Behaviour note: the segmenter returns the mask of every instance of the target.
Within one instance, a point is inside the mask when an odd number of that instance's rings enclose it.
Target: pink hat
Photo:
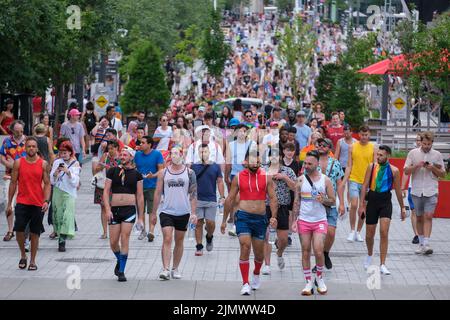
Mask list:
[[[71,111],[70,109],[69,115],[72,116],[76,116],[81,115],[81,112],[77,109],[72,109]]]

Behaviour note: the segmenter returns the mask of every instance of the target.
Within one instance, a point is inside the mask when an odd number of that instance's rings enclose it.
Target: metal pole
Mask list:
[[[383,75],[384,82],[382,90],[382,100],[381,119],[383,124],[387,125],[387,118],[388,102],[389,82],[389,77],[386,73],[386,75]]]
[[[408,150],[408,144],[407,146],[408,138],[408,132],[410,124],[410,110],[411,112],[409,98],[407,97],[406,101],[407,113],[405,129],[405,150]]]

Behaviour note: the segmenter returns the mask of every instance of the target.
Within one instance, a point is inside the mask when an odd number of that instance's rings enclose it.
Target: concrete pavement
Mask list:
[[[52,231],[45,221],[46,232],[42,235],[37,260],[39,270],[32,272],[18,269],[19,253],[16,241],[0,242],[0,299],[111,299],[115,298],[136,299],[240,299],[239,293],[241,282],[238,264],[239,254],[238,240],[215,230],[214,251],[206,253],[201,257],[194,257],[195,245],[186,238],[184,256],[179,267],[184,279],[162,282],[157,279],[162,267],[160,252],[162,241],[161,231],[158,223],[155,241],[151,243],[137,240],[137,235],[132,235],[126,274],[129,281],[125,283],[118,283],[113,273],[115,258],[109,248],[109,240],[101,240],[100,207],[93,204],[93,189],[91,185],[90,163],[86,163],[82,172],[82,184],[76,204],[76,218],[79,230],[74,239],[67,242],[67,250],[64,254],[57,251],[57,241],[47,238]],[[395,204],[390,233],[390,244],[387,265],[393,275],[380,277],[367,274],[362,265],[366,252],[365,243],[349,243],[345,241],[349,230],[348,218],[339,222],[336,241],[331,256],[334,267],[323,275],[330,290],[327,296],[313,297],[308,299],[450,299],[450,220],[435,218],[431,243],[436,253],[430,256],[418,256],[414,254],[416,246],[411,244],[412,234],[410,222],[400,222],[398,208]],[[300,256],[300,246],[298,236],[293,234],[293,244],[285,253],[286,268],[280,272],[276,264],[276,255],[272,253],[272,275],[262,277],[263,285],[260,291],[245,299],[302,299],[299,293],[304,285]],[[0,213],[0,235],[4,235],[7,229],[4,212]],[[74,277],[80,280],[81,290],[68,289],[67,282],[76,283]],[[379,238],[377,234],[373,264],[379,264],[378,252]],[[367,284],[369,276],[371,287],[381,289],[369,290]],[[220,223],[221,219],[219,214],[215,222]],[[251,271],[254,263],[251,257]]]

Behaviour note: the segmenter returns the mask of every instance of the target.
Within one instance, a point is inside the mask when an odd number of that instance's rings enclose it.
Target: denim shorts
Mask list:
[[[334,227],[337,228],[338,212],[336,207],[331,207],[331,211],[330,209],[328,214],[327,212],[327,218],[328,226]]]
[[[268,220],[265,214],[261,215],[257,214],[248,213],[239,209],[236,213],[235,218],[236,232],[238,236],[245,235],[249,235],[253,238],[264,241],[266,236],[266,230],[268,226]]]
[[[349,191],[350,199],[355,198],[359,198],[362,187],[362,184],[356,183],[358,182],[349,181]]]

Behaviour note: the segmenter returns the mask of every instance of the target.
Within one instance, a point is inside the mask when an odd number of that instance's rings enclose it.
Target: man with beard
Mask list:
[[[51,188],[48,172],[48,163],[37,155],[38,147],[36,138],[32,137],[28,137],[25,141],[26,156],[19,159],[14,162],[8,196],[8,201],[6,213],[8,217],[13,214],[12,203],[16,190],[18,191],[15,209],[15,219],[14,230],[17,234],[17,242],[19,246],[21,254],[21,258],[19,264],[19,269],[25,269],[27,265],[27,259],[25,249],[25,229],[29,223],[31,238],[31,258],[28,270],[33,271],[37,270],[37,266],[35,261],[39,243],[39,238],[43,227],[42,223],[44,215],[48,208]]]
[[[406,217],[406,213],[403,201],[400,183],[400,174],[398,168],[389,163],[389,157],[391,153],[391,149],[387,145],[382,145],[378,148],[377,155],[377,164],[370,164],[366,171],[365,177],[360,196],[360,204],[358,212],[359,216],[366,214],[366,242],[368,251],[368,255],[364,264],[364,268],[367,269],[371,263],[373,252],[374,239],[378,220],[380,220],[380,270],[382,274],[390,275],[390,271],[386,268],[385,263],[388,246],[388,235],[392,214],[391,190],[394,188],[401,211],[401,218],[403,222]],[[367,200],[367,206],[365,203],[366,191],[368,190]]]
[[[139,212],[138,220],[142,227],[144,223],[144,205],[143,182],[143,177],[135,168],[133,162],[135,151],[128,147],[124,147],[120,154],[121,165],[111,168],[107,171],[103,198],[106,212],[109,222],[110,244],[112,250],[117,259],[116,266],[114,272],[117,277],[119,282],[123,282],[127,281],[124,273],[127,261],[129,249],[129,240],[131,231],[136,219],[136,204]]]
[[[264,243],[268,222],[266,216],[266,206],[265,201],[267,196],[269,197],[272,216],[270,220],[270,225],[276,229],[278,207],[277,198],[275,193],[274,182],[268,178],[264,171],[260,168],[261,162],[256,148],[249,148],[246,153],[244,163],[245,169],[239,173],[233,180],[231,185],[231,189],[225,203],[224,214],[220,232],[224,235],[227,223],[227,217],[233,209],[236,197],[239,195],[238,210],[235,215],[236,232],[239,238],[240,246],[240,260],[239,265],[243,281],[243,286],[241,290],[241,295],[250,295],[251,289],[259,289],[261,284],[260,277],[260,272],[264,257]],[[250,253],[252,246],[255,259],[255,267],[251,284],[249,282],[249,259]]]
[[[154,205],[152,214],[155,215],[158,210],[163,235],[162,256],[163,269],[159,275],[160,280],[179,279],[182,277],[178,270],[182,257],[184,248],[184,238],[188,223],[197,224],[197,217],[196,213],[197,201],[197,182],[195,172],[183,164],[183,154],[182,149],[178,147],[173,147],[170,154],[171,160],[170,165],[165,169],[159,172],[154,198],[154,203],[160,206]],[[170,272],[171,252],[171,246],[174,239],[175,245],[173,251],[173,262],[172,269]],[[164,195],[163,201],[161,203],[161,195]]]
[[[324,244],[328,227],[326,210],[325,206],[333,206],[335,203],[335,196],[333,186],[330,179],[324,174],[318,171],[319,161],[319,153],[315,150],[307,153],[303,166],[305,173],[303,176],[299,177],[296,188],[293,212],[296,218],[292,226],[292,230],[299,233],[302,249],[302,264],[306,285],[300,294],[308,296],[313,294],[313,285],[310,265],[311,247],[313,247],[317,269],[315,281],[319,294],[327,294],[327,288],[322,277],[324,261]]]

